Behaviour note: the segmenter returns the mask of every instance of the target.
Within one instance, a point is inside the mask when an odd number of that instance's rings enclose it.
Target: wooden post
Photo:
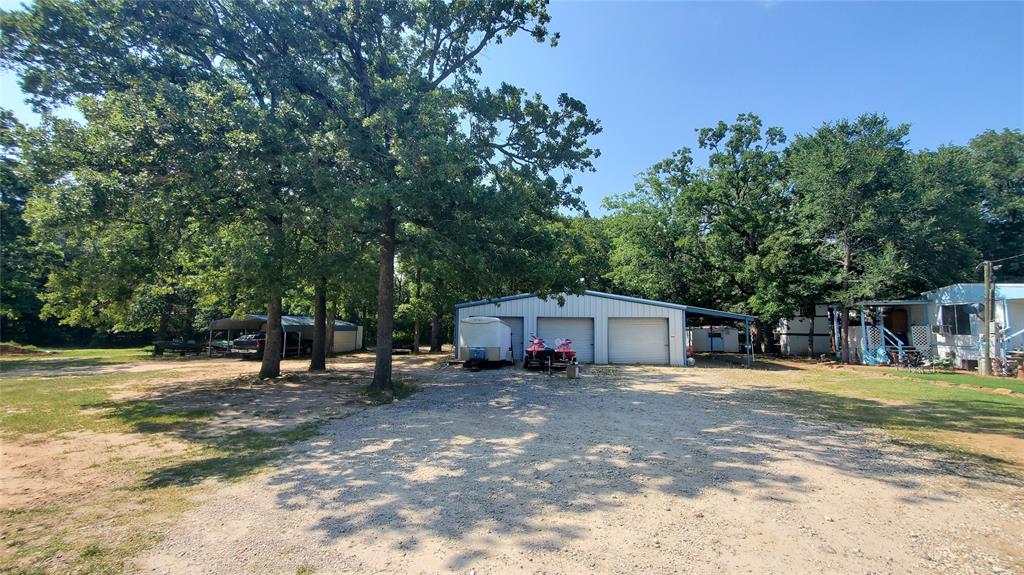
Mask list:
[[[992,374],[991,353],[991,325],[993,317],[994,299],[994,291],[992,283],[992,261],[983,261],[984,275],[984,301],[982,334],[982,355],[979,367],[980,374],[986,376]]]

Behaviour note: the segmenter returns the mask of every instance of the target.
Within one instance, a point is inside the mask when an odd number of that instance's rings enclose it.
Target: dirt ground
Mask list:
[[[164,533],[163,542],[138,559],[137,571],[147,573],[639,573],[1024,573],[1024,491],[1019,479],[943,452],[906,446],[883,433],[801,417],[780,406],[759,383],[765,373],[732,369],[592,368],[579,383],[510,369],[475,372],[398,361],[398,370],[414,375],[423,390],[405,401],[333,421],[269,472],[204,493],[197,506]]]
[[[196,435],[221,435],[236,430],[273,431],[291,428],[315,418],[334,417],[363,407],[357,385],[345,385],[346,378],[355,382],[364,370],[372,366],[365,357],[348,357],[334,361],[351,366],[352,372],[330,374],[330,385],[321,384],[321,377],[302,374],[309,362],[299,360],[284,362],[285,372],[294,374],[272,384],[261,383],[253,377],[259,370],[259,362],[228,359],[153,362],[95,366],[59,370],[59,375],[93,375],[123,373],[167,372],[162,376],[115,386],[111,398],[124,412],[149,402],[160,402],[161,409],[209,411],[200,429],[190,429],[191,439]],[[131,462],[136,466],[172,457],[189,449],[188,441],[154,428],[151,433],[118,433],[83,430],[52,436],[45,434],[25,436],[0,442],[0,460],[5,462],[0,468],[0,510],[22,509],[28,506],[39,507],[72,502],[100,488],[108,489],[112,481],[127,485],[134,478],[126,473],[110,475],[109,468],[119,462]],[[27,370],[10,369],[3,377],[33,377],[58,375],[54,370],[34,368]]]
[[[308,360],[283,361],[284,377],[264,383],[257,378],[259,362],[227,359],[172,359],[123,364],[75,365],[6,365],[0,377],[14,389],[29,388],[40,403],[17,408],[7,401],[0,406],[5,417],[26,409],[51,409],[72,420],[63,432],[23,433],[6,426],[0,444],[0,573],[119,573],[140,552],[159,539],[159,532],[174,524],[184,510],[193,506],[197,495],[244,478],[275,462],[295,442],[314,434],[323,421],[350,415],[371,406],[360,391],[372,375],[372,355],[364,354],[332,358],[328,374],[307,374]],[[405,359],[411,365],[436,362],[436,356]],[[79,408],[81,392],[100,399]],[[99,395],[86,390],[103,390]]]

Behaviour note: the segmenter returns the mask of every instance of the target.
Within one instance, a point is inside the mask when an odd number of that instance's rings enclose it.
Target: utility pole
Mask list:
[[[992,374],[991,353],[991,324],[993,319],[994,297],[994,291],[992,283],[992,261],[984,261],[984,300],[982,337],[983,355],[980,362],[980,375],[987,376]]]

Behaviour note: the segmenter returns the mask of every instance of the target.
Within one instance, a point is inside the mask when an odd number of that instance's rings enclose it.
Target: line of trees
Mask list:
[[[755,314],[758,346],[771,349],[771,324],[800,308],[822,300],[847,305],[864,298],[899,297],[953,282],[973,280],[976,262],[1024,252],[1024,136],[1019,130],[981,133],[968,144],[915,152],[907,146],[909,128],[875,114],[828,123],[793,140],[750,113],[696,132],[696,143],[708,157],[697,167],[685,147],[641,173],[633,190],[605,199],[603,218],[588,216],[570,174],[594,169],[589,138],[601,130],[582,102],[562,93],[553,103],[506,83],[494,89],[479,85],[477,58],[486,48],[517,32],[555,44],[543,0],[264,3],[254,0],[37,0],[30,8],[1,14],[0,63],[16,71],[43,119],[40,127],[21,127],[9,112],[0,113],[3,258],[0,316],[6,338],[29,337],[38,326],[53,324],[121,333],[189,334],[215,317],[266,309],[269,329],[261,376],[279,375],[280,316],[286,312],[314,315],[318,327],[310,369],[323,370],[327,324],[337,316],[375,327],[377,388],[391,384],[391,351],[397,329],[416,351],[424,339],[435,352],[451,332],[452,308],[459,301],[520,292],[547,294],[595,289]],[[59,118],[50,111],[65,104],[78,108],[84,123]],[[1024,278],[1019,259],[1000,270],[1003,281]]]
[[[268,3],[250,0],[40,0],[27,9],[2,13],[1,63],[19,73],[23,86],[40,112],[71,103],[85,116],[82,124],[46,115],[41,128],[28,130],[4,122],[19,146],[14,177],[19,182],[10,202],[31,231],[29,246],[45,277],[40,313],[68,324],[119,330],[153,329],[163,336],[176,320],[188,326],[213,311],[267,309],[268,327],[261,377],[280,374],[281,314],[297,300],[310,303],[322,332],[329,305],[375,302],[376,346],[375,388],[389,387],[397,276],[415,285],[415,299],[407,308],[420,321],[468,293],[488,294],[514,283],[558,290],[567,289],[558,273],[529,266],[524,241],[539,251],[551,247],[550,228],[562,219],[560,210],[580,208],[579,192],[568,173],[592,169],[593,150],[586,141],[600,129],[581,102],[563,93],[553,104],[506,83],[495,89],[479,85],[477,57],[489,46],[519,32],[555,44],[544,1],[446,2],[429,1]],[[323,346],[314,345],[313,369],[323,369]],[[18,301],[3,313],[12,319],[28,304]]]
[[[608,289],[656,299],[664,299],[758,315],[756,342],[765,352],[772,347],[770,328],[779,320],[816,303],[829,302],[845,307],[866,299],[903,297],[956,282],[977,281],[977,263],[1024,253],[1024,135],[1019,130],[985,131],[966,145],[913,152],[908,146],[909,125],[891,125],[883,115],[867,114],[855,119],[826,123],[788,143],[781,127],[764,128],[756,114],[741,114],[733,121],[697,131],[697,145],[709,153],[706,166],[694,167],[690,149],[684,148],[642,173],[634,190],[605,200],[610,215],[590,225],[591,236],[605,236],[595,242],[610,247],[607,258],[592,275],[603,278]],[[1002,266],[999,281],[1024,281],[1024,269],[1017,259]],[[843,339],[847,342],[848,316],[842,312]]]

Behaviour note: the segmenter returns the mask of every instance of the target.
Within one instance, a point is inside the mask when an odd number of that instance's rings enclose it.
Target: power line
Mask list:
[[[991,263],[998,263],[1000,262],[1018,258],[1023,257],[1024,257],[1024,253],[1023,253],[1003,258],[996,260],[992,260]]]
[[[1024,257],[1024,253],[1019,254],[995,260],[987,260],[980,263],[975,267],[975,271],[976,270],[983,267],[987,263],[995,264],[998,263],[1018,258]]]

